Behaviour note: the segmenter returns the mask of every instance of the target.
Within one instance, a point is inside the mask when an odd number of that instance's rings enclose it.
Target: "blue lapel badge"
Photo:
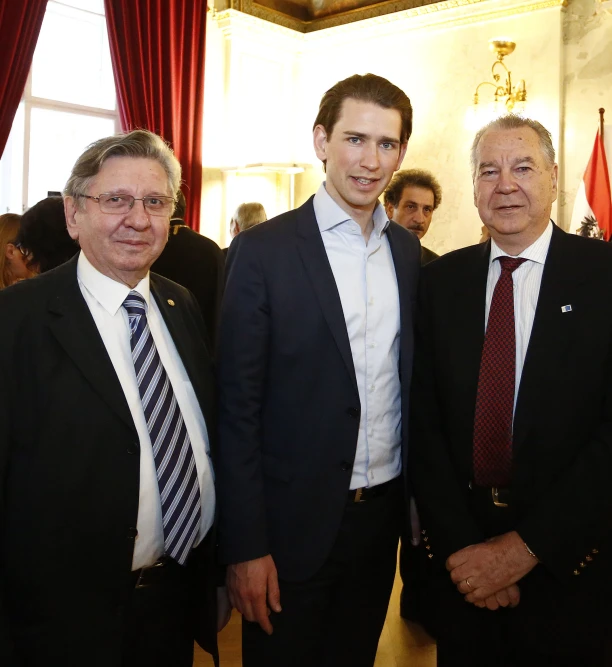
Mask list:
[[[571,312],[572,310],[572,306],[570,305],[565,305],[561,307],[561,312],[564,313]]]

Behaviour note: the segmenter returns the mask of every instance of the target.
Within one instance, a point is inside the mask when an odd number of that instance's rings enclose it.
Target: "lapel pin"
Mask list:
[[[561,312],[564,313],[571,312],[572,310],[572,306],[570,305],[565,305],[561,307]]]
[[[167,302],[170,306],[175,306],[175,304],[174,300],[170,299],[168,299]],[[569,307],[570,309],[571,311],[571,307]],[[566,308],[568,307],[563,307]]]

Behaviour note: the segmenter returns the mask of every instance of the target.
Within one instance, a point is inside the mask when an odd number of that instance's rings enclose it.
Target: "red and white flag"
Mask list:
[[[590,159],[577,192],[572,216],[570,230],[575,233],[585,226],[591,234],[581,234],[596,236],[597,226],[603,233],[603,240],[609,241],[612,234],[612,201],[610,181],[609,162],[606,157],[606,149],[602,135],[598,130]],[[612,126],[605,126],[606,145],[608,143],[608,155],[612,158],[611,140],[612,136]]]

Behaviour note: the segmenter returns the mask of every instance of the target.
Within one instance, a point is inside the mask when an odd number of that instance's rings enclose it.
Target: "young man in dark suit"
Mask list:
[[[26,665],[120,667],[192,667],[194,638],[216,657],[217,601],[213,527],[215,508],[211,455],[215,436],[214,393],[210,355],[204,343],[204,327],[197,304],[187,290],[148,271],[164,246],[180,180],[180,164],[160,137],[142,130],[97,141],[77,160],[64,193],[68,231],[81,248],[79,255],[57,269],[3,291],[0,295],[0,537],[0,662],[5,667]]]
[[[509,115],[492,122],[477,134],[472,149],[474,200],[491,240],[446,255],[422,270],[412,402],[411,465],[423,530],[422,554],[429,564],[427,603],[438,641],[439,666],[601,666],[609,664],[612,576],[610,564],[612,500],[609,490],[612,465],[612,248],[607,244],[563,233],[549,218],[557,192],[557,167],[550,134],[539,122]]]
[[[343,667],[372,666],[393,583],[399,532],[406,509],[406,421],[412,361],[412,307],[419,267],[419,242],[412,234],[388,220],[378,199],[404,156],[412,125],[412,109],[406,94],[385,79],[374,75],[354,76],[336,84],[324,95],[314,127],[314,150],[325,166],[326,178],[316,195],[299,208],[238,235],[230,248],[221,321],[219,374],[221,391],[219,488],[221,521],[220,554],[228,569],[228,583],[232,602],[243,613],[243,658],[245,667]]]

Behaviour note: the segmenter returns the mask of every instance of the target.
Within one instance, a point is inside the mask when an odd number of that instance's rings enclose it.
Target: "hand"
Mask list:
[[[506,589],[526,575],[539,562],[527,552],[524,543],[516,531],[513,531],[479,544],[469,546],[453,554],[447,559],[446,566],[450,572],[452,580],[468,602],[484,601],[501,590]]]
[[[257,622],[267,634],[272,635],[273,628],[268,617],[271,609],[277,613],[281,613],[280,596],[276,567],[270,554],[264,557],[240,563],[229,565],[227,569],[227,584],[230,602],[249,622]]]
[[[227,624],[231,618],[232,606],[229,599],[228,591],[226,586],[217,587],[217,632],[220,632]]]
[[[483,600],[478,600],[474,602],[474,605],[480,608],[486,608],[493,611],[497,610],[500,607],[509,607],[514,608],[520,603],[520,592],[518,586],[515,584],[505,589],[503,589]]]

